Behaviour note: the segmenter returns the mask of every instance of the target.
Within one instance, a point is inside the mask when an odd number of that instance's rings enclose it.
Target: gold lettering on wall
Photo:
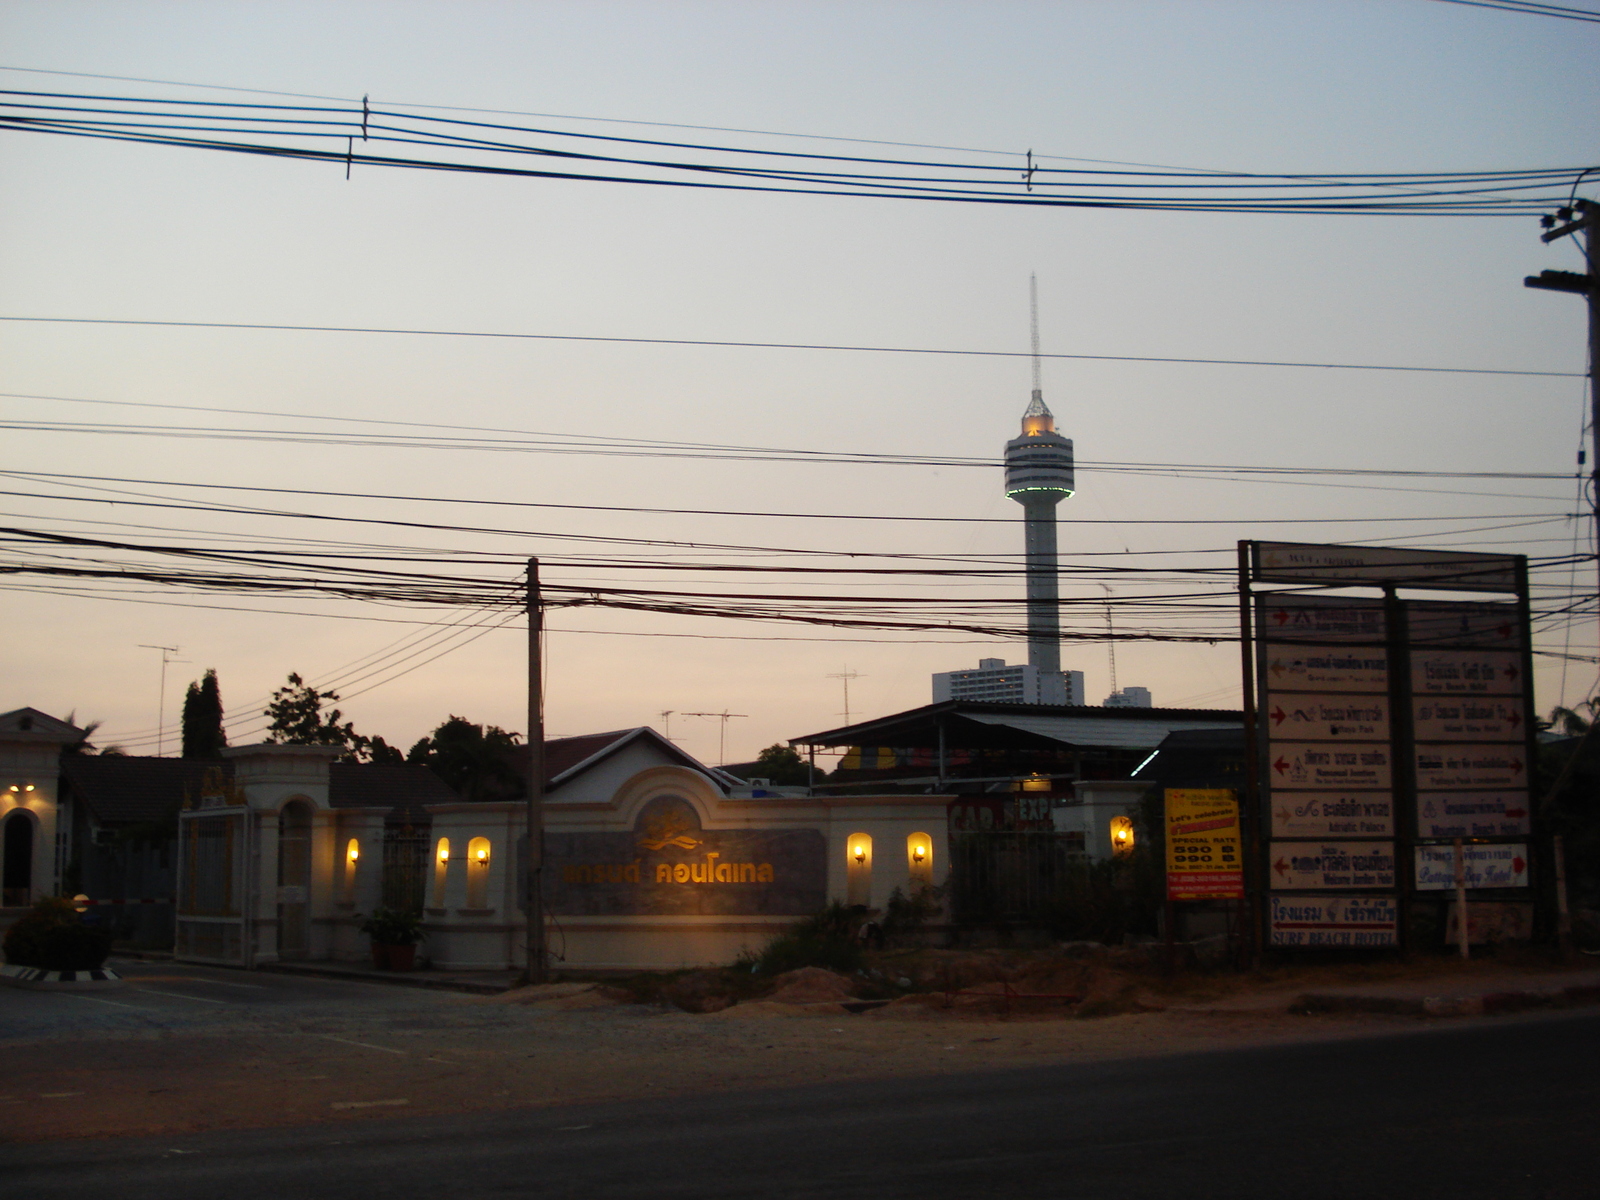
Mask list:
[[[699,862],[654,863],[653,882],[682,884],[697,883],[775,883],[775,870],[772,863],[719,862],[720,854],[710,851]],[[562,881],[567,884],[637,884],[642,882],[641,859],[627,864],[563,864]]]

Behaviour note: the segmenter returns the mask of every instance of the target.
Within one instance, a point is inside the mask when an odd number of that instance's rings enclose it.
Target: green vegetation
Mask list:
[[[735,965],[755,974],[771,976],[808,966],[848,973],[861,969],[864,959],[857,933],[866,919],[867,909],[834,901],[825,910],[800,922],[775,938],[757,954],[740,958]]]
[[[421,914],[378,907],[370,916],[363,918],[358,929],[376,944],[392,946],[412,946],[424,939],[425,934],[421,927]]]
[[[186,693],[182,713],[182,757],[186,759],[215,759],[228,744],[223,728],[223,709],[216,669],[207,669],[201,681],[190,683]]]
[[[349,722],[341,724],[342,712],[336,708],[324,714],[323,703],[339,701],[336,692],[321,692],[305,683],[297,673],[290,673],[285,687],[278,689],[264,714],[271,719],[266,742],[274,744],[339,746],[345,750],[344,761],[380,763],[399,765],[404,761],[399,749],[388,745],[382,737],[357,734]]]
[[[109,930],[86,925],[70,900],[59,897],[47,897],[38,901],[27,914],[16,921],[6,933],[3,948],[7,964],[57,971],[93,970],[102,966],[111,951],[112,935]]]

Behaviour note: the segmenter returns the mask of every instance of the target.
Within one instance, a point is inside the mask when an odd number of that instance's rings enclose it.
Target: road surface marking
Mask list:
[[[140,1011],[152,1011],[145,1006],[134,1005],[71,993],[64,993],[77,999]]]
[[[85,1094],[80,1091],[70,1091],[72,1092],[49,1093],[40,1093],[40,1098],[64,1098],[81,1096]]]
[[[340,1043],[389,1053],[404,1056],[408,1055],[407,1051],[346,1039],[330,1035],[317,1035],[324,1039]]]
[[[134,988],[139,992],[206,1003],[227,1006],[230,1002],[207,998],[197,997],[179,993],[168,992],[155,989],[143,988]]]
[[[341,1110],[362,1109],[376,1107],[389,1107],[406,1106],[410,1103],[408,1099],[389,1099],[385,1100],[358,1102],[334,1102],[329,1106],[334,1110]]]
[[[560,1132],[577,1131],[587,1130],[594,1127],[591,1125],[582,1125],[567,1127],[558,1127],[556,1131]]]

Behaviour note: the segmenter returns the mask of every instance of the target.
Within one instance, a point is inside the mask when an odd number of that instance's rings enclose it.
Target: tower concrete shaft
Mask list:
[[[1023,504],[1025,524],[1025,558],[1028,638],[1028,662],[1041,673],[1060,673],[1060,633],[1056,507],[1063,497],[1060,493],[1034,492],[1015,496]]]

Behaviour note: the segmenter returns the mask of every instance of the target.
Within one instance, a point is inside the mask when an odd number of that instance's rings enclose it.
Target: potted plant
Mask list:
[[[378,969],[401,970],[414,970],[417,943],[425,936],[421,926],[421,913],[379,908],[361,922],[360,931],[370,937],[374,964]]]

